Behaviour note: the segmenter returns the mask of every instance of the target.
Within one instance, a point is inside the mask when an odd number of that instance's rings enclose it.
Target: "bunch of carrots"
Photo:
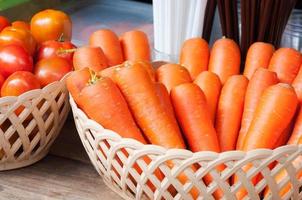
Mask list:
[[[78,48],[73,57],[75,71],[67,79],[67,87],[78,106],[91,118],[106,128],[114,131],[123,137],[136,139],[144,144],[150,144],[160,145],[166,148],[174,148],[189,149],[194,152],[203,151],[210,151],[221,152],[235,150],[247,151],[259,148],[266,148],[273,149],[286,144],[302,144],[302,111],[300,107],[302,100],[302,56],[300,52],[290,48],[281,48],[276,50],[272,45],[267,43],[257,42],[250,46],[246,58],[244,72],[240,74],[241,57],[238,45],[231,39],[223,38],[216,41],[210,50],[206,41],[200,38],[193,38],[185,41],[180,53],[179,64],[167,63],[155,69],[151,63],[150,49],[147,36],[142,31],[132,31],[124,33],[120,38],[113,32],[109,30],[99,30],[90,35],[89,46]],[[240,189],[237,193],[237,198],[241,199],[248,195],[244,189]],[[285,171],[276,178],[278,183],[287,175]],[[224,195],[218,190],[214,194],[217,199]],[[280,195],[284,195],[290,188],[289,183]],[[258,176],[252,180],[255,185],[262,177]],[[294,165],[302,165],[302,159],[294,161]],[[205,182],[211,182],[211,177],[205,176]],[[252,165],[246,165],[244,171],[250,169]],[[219,166],[217,170],[223,170],[225,166]],[[190,194],[197,195],[193,188]],[[271,192],[266,188],[265,196]],[[234,177],[233,182],[237,182],[238,178]],[[182,182],[187,181],[184,176]]]

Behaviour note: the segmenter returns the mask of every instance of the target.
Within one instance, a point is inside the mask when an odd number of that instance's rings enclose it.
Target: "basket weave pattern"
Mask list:
[[[255,150],[248,152],[235,151],[222,153],[208,152],[203,152],[193,153],[187,150],[171,149],[169,150],[156,145],[144,145],[134,140],[122,138],[114,132],[104,128],[97,123],[89,119],[77,106],[71,96],[70,101],[78,133],[93,165],[109,187],[125,199],[193,199],[190,193],[192,187],[198,190],[200,199],[214,199],[213,193],[219,188],[224,193],[224,199],[236,199],[235,195],[241,188],[245,188],[249,196],[247,199],[263,199],[262,192],[265,188],[270,187],[271,193],[267,199],[302,199],[302,192],[300,192],[302,184],[302,180],[297,178],[297,174],[302,171],[302,166],[295,168],[292,163],[297,157],[302,155],[302,145],[298,146],[293,145],[281,147],[275,150],[261,149]],[[274,176],[284,169],[287,171],[288,177],[279,183],[276,183]],[[291,188],[283,198],[279,196],[279,188],[291,182]],[[254,186],[251,181],[254,176],[261,174],[264,178]],[[165,178],[160,180],[154,175],[154,171],[159,169],[163,173]],[[182,184],[177,177],[183,172],[187,177],[187,182]],[[213,180],[210,184],[206,184],[202,178],[210,174]],[[236,174],[238,181],[234,184],[230,184],[229,180]],[[216,167],[223,164],[227,167],[221,172],[217,171]],[[246,173],[242,168],[249,163],[253,165]],[[174,165],[172,168],[167,166],[167,161],[173,161]],[[192,171],[191,165],[199,166],[198,171]],[[139,166],[143,172],[139,174],[134,164]],[[151,162],[146,164],[145,157],[151,158]],[[269,166],[273,162],[277,163],[271,170]],[[177,192],[171,193],[171,187]],[[153,183],[148,185],[147,181]]]
[[[17,97],[6,97],[0,98],[0,171],[17,168],[29,165],[43,158],[48,152],[50,147],[60,131],[65,121],[70,107],[68,100],[68,92],[65,85],[65,78],[61,80],[50,84],[42,89],[33,90],[25,93]]]

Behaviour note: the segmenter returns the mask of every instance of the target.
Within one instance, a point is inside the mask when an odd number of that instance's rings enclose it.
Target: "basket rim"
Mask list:
[[[38,89],[31,90],[21,94],[22,95],[16,96],[10,96],[0,97],[0,103],[2,104],[9,103],[13,103],[18,101],[19,100],[26,99],[31,96],[35,96],[37,93],[44,92],[49,90],[49,88],[56,87],[57,87],[58,84],[64,84],[66,79],[70,74],[72,72],[69,72],[63,76],[60,80],[56,81],[53,82],[49,84],[42,88]]]
[[[79,115],[84,118],[85,124],[91,127],[95,127],[99,130],[105,130],[114,136],[115,138],[125,142],[129,141],[133,144],[143,147],[144,146],[151,148],[160,152],[164,152],[167,154],[176,155],[184,157],[184,159],[189,158],[204,156],[211,158],[224,157],[234,157],[235,153],[238,157],[252,156],[254,157],[258,155],[260,158],[264,154],[273,154],[274,152],[285,151],[289,151],[295,149],[302,148],[302,144],[299,145],[295,144],[290,144],[284,145],[274,149],[262,148],[255,149],[247,151],[237,150],[228,151],[224,152],[204,151],[194,152],[188,149],[166,148],[159,145],[151,144],[144,144],[134,139],[130,138],[124,138],[114,131],[109,129],[104,128],[104,127],[95,121],[91,119],[78,107],[73,98],[69,92],[69,100],[71,107],[71,109]],[[103,138],[101,135],[99,138]],[[98,140],[98,137],[96,139],[94,140]],[[79,132],[77,131],[79,135]]]

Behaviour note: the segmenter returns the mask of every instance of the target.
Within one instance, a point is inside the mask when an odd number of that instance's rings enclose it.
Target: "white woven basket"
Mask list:
[[[59,133],[66,119],[70,108],[68,100],[68,92],[65,83],[65,76],[61,81],[57,81],[48,85],[42,89],[33,90],[25,93],[17,97],[6,97],[0,98],[0,171],[18,168],[30,165],[42,159],[48,152],[50,147]],[[15,111],[18,109],[20,110],[20,105],[24,108],[21,113],[17,115]]]
[[[302,155],[302,145],[298,146],[285,146],[274,150],[262,149],[251,151],[246,153],[238,151],[227,152],[223,153],[205,152],[193,153],[187,150],[171,149],[169,150],[156,145],[144,145],[134,140],[122,138],[114,132],[104,128],[93,120],[88,119],[86,115],[79,109],[71,96],[70,101],[77,130],[92,163],[107,185],[118,194],[125,199],[193,199],[189,192],[193,186],[199,190],[199,199],[214,199],[213,194],[219,187],[223,191],[224,195],[223,199],[231,200],[236,199],[235,194],[242,186],[248,191],[249,197],[245,199],[262,199],[260,193],[268,186],[273,193],[266,198],[275,200],[279,199],[279,189],[290,181],[293,185],[292,189],[284,196],[284,199],[302,199],[302,194],[301,189],[302,181],[296,178],[296,174],[302,170],[302,166],[295,168],[292,161],[300,155]],[[278,185],[273,177],[280,171],[285,168],[289,176]],[[250,182],[251,178],[260,172],[264,178],[255,186]],[[206,174],[210,174],[213,178],[212,184],[207,185],[201,180]],[[178,175],[184,172],[188,178],[187,183],[183,184],[177,179]],[[152,173],[158,168],[163,173],[165,178],[161,181]],[[235,173],[238,177],[239,181],[234,185],[230,185],[228,181]],[[250,162],[254,165],[249,171],[245,172],[241,168]],[[140,174],[132,167],[134,163],[138,164],[144,172]],[[172,184],[177,192],[173,197],[167,189]],[[223,172],[218,172],[215,167],[223,164],[226,166]],[[176,165],[171,169],[166,164],[167,160],[172,160]],[[200,167],[195,173],[190,166],[197,163]],[[276,160],[278,163],[272,170],[267,166]],[[142,157],[147,156],[152,159],[152,163],[146,163]],[[155,191],[152,191],[147,183],[148,179],[155,187]],[[128,156],[124,155],[127,150]]]

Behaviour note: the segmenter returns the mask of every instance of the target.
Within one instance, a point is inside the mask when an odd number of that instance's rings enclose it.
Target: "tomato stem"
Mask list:
[[[64,33],[61,33],[60,38],[59,36],[58,42],[64,42],[65,41],[64,38]]]
[[[75,52],[77,49],[78,48],[67,49],[59,48],[56,53],[57,55],[71,53]]]

